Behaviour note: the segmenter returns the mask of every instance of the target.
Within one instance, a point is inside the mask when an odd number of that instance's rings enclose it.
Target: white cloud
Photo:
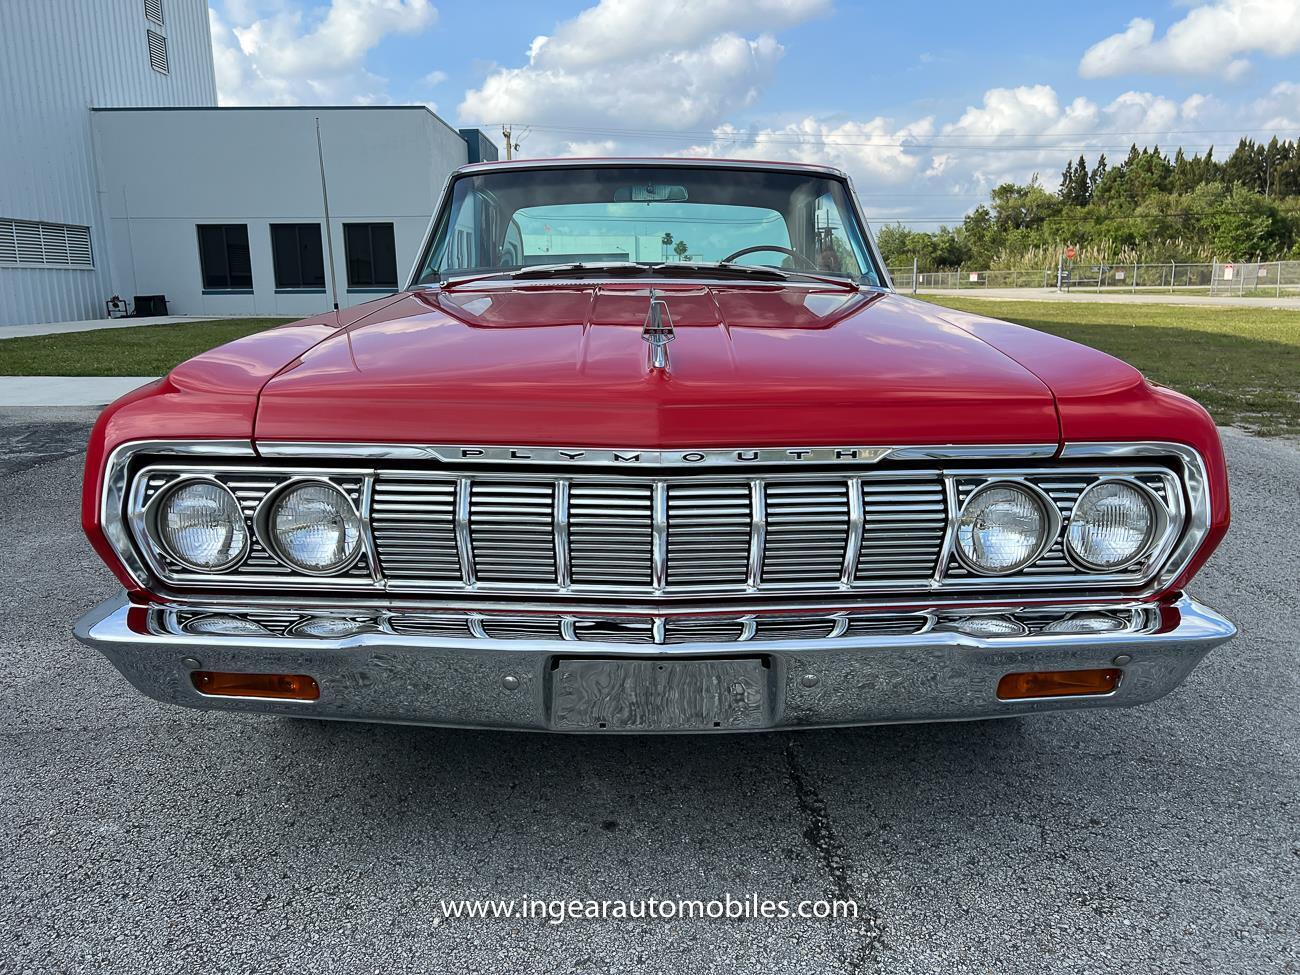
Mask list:
[[[933,135],[933,119],[925,118],[897,127],[881,116],[864,121],[843,120],[829,121],[809,117],[783,126],[747,132],[726,124],[715,128],[711,143],[690,147],[681,154],[742,158],[773,159],[833,165],[864,178],[872,185],[897,185],[915,177],[925,168],[925,156],[907,150],[906,144]]]
[[[1025,182],[1038,172],[1044,186],[1053,191],[1065,162],[1084,153],[1092,165],[1101,151],[1118,163],[1130,142],[1162,144],[1168,152],[1177,146],[1177,136],[1161,137],[1190,127],[1189,122],[1222,124],[1230,116],[1226,107],[1206,96],[1194,95],[1180,103],[1153,93],[1130,91],[1103,105],[1079,96],[1064,104],[1051,86],[1034,85],[987,90],[979,104],[969,106],[950,122],[938,122],[931,116],[903,122],[879,117],[866,121],[804,119],[784,126],[746,132],[727,125],[717,127],[711,142],[686,150],[687,154],[745,158],[767,158],[829,163],[850,172],[873,220],[943,217],[956,222],[997,185],[1006,181]],[[1257,106],[1251,116],[1280,109],[1290,90],[1280,85],[1267,106]]]
[[[1232,81],[1240,78],[1250,69],[1250,61],[1241,55],[1258,53],[1282,58],[1300,52],[1300,4],[1293,0],[1219,0],[1198,5],[1170,27],[1162,37],[1156,38],[1154,21],[1142,17],[1132,19],[1125,31],[1111,35],[1087,49],[1079,64],[1079,74],[1087,79],[1138,73],[1202,75],[1215,74]]]
[[[422,80],[425,85],[429,87],[435,87],[442,84],[447,80],[448,76],[446,72],[439,70],[435,70],[425,75]]]
[[[531,154],[577,152],[599,135],[581,130],[640,127],[684,131],[713,128],[731,113],[752,104],[769,81],[784,50],[771,32],[829,11],[829,0],[759,0],[742,6],[725,0],[662,0],[656,4],[628,0],[603,0],[531,42],[526,65],[493,69],[479,88],[467,91],[458,111],[462,120],[480,123],[519,122],[534,126],[526,150]]]
[[[365,69],[366,55],[389,34],[421,32],[434,24],[438,13],[429,0],[332,0],[319,15],[306,19],[301,10],[291,10],[269,0],[228,0],[225,8],[230,24],[214,10],[209,11],[220,104],[376,103],[387,100],[387,81]]]

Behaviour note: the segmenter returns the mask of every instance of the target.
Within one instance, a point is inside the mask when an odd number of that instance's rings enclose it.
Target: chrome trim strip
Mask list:
[[[600,466],[638,469],[647,467],[670,466],[683,468],[729,466],[737,467],[785,464],[828,464],[846,467],[875,464],[883,460],[988,460],[1049,458],[1057,454],[1057,444],[887,446],[817,446],[708,448],[685,450],[535,446],[351,443],[335,443],[315,441],[258,441],[258,454],[270,458],[396,459],[462,465],[503,464],[526,466]]]
[[[766,484],[760,479],[753,479],[750,483],[751,522],[747,582],[749,588],[757,590],[761,585],[764,556],[766,547]]]
[[[468,477],[459,477],[456,483],[454,509],[454,532],[463,585],[472,589],[476,584],[476,572],[470,527],[470,516],[472,496],[472,479]]]
[[[667,482],[657,479],[653,484],[652,507],[652,586],[655,593],[662,593],[667,585],[668,539],[668,497]]]
[[[865,524],[862,479],[850,477],[846,482],[848,494],[849,528],[846,541],[840,584],[851,587],[854,583],[864,535]]]
[[[377,586],[381,585],[383,576],[373,535],[373,528],[371,523],[375,482],[375,472],[368,472],[363,480],[359,514],[362,521],[363,543],[364,549],[371,571],[372,581]]]
[[[554,481],[553,516],[553,523],[556,575],[556,584],[561,589],[567,589],[571,584],[572,579],[569,540],[569,507],[571,482],[567,479],[561,478]]]

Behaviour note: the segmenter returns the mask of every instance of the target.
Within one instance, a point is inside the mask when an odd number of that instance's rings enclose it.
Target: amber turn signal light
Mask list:
[[[314,678],[304,675],[239,673],[231,672],[193,671],[191,677],[194,686],[200,693],[216,696],[267,698],[312,701],[319,699],[321,689]]]
[[[1122,671],[1116,668],[1082,670],[1014,673],[1003,676],[998,683],[997,696],[1001,699],[1017,699],[1106,694],[1112,692],[1118,685]]]

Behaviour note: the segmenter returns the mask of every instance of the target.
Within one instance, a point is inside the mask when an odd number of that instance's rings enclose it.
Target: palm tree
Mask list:
[[[670,232],[665,232],[661,238],[662,252],[662,257],[665,262],[668,256],[668,249],[674,242],[673,234]]]
[[[682,240],[678,240],[673,249],[674,253],[678,256],[679,261],[684,260],[688,252],[688,246],[686,242]]]

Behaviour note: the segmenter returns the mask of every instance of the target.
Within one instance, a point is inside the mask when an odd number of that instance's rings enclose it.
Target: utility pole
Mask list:
[[[503,126],[502,131],[502,135],[505,143],[506,159],[511,161],[513,148],[512,135],[512,130],[510,126]]]

